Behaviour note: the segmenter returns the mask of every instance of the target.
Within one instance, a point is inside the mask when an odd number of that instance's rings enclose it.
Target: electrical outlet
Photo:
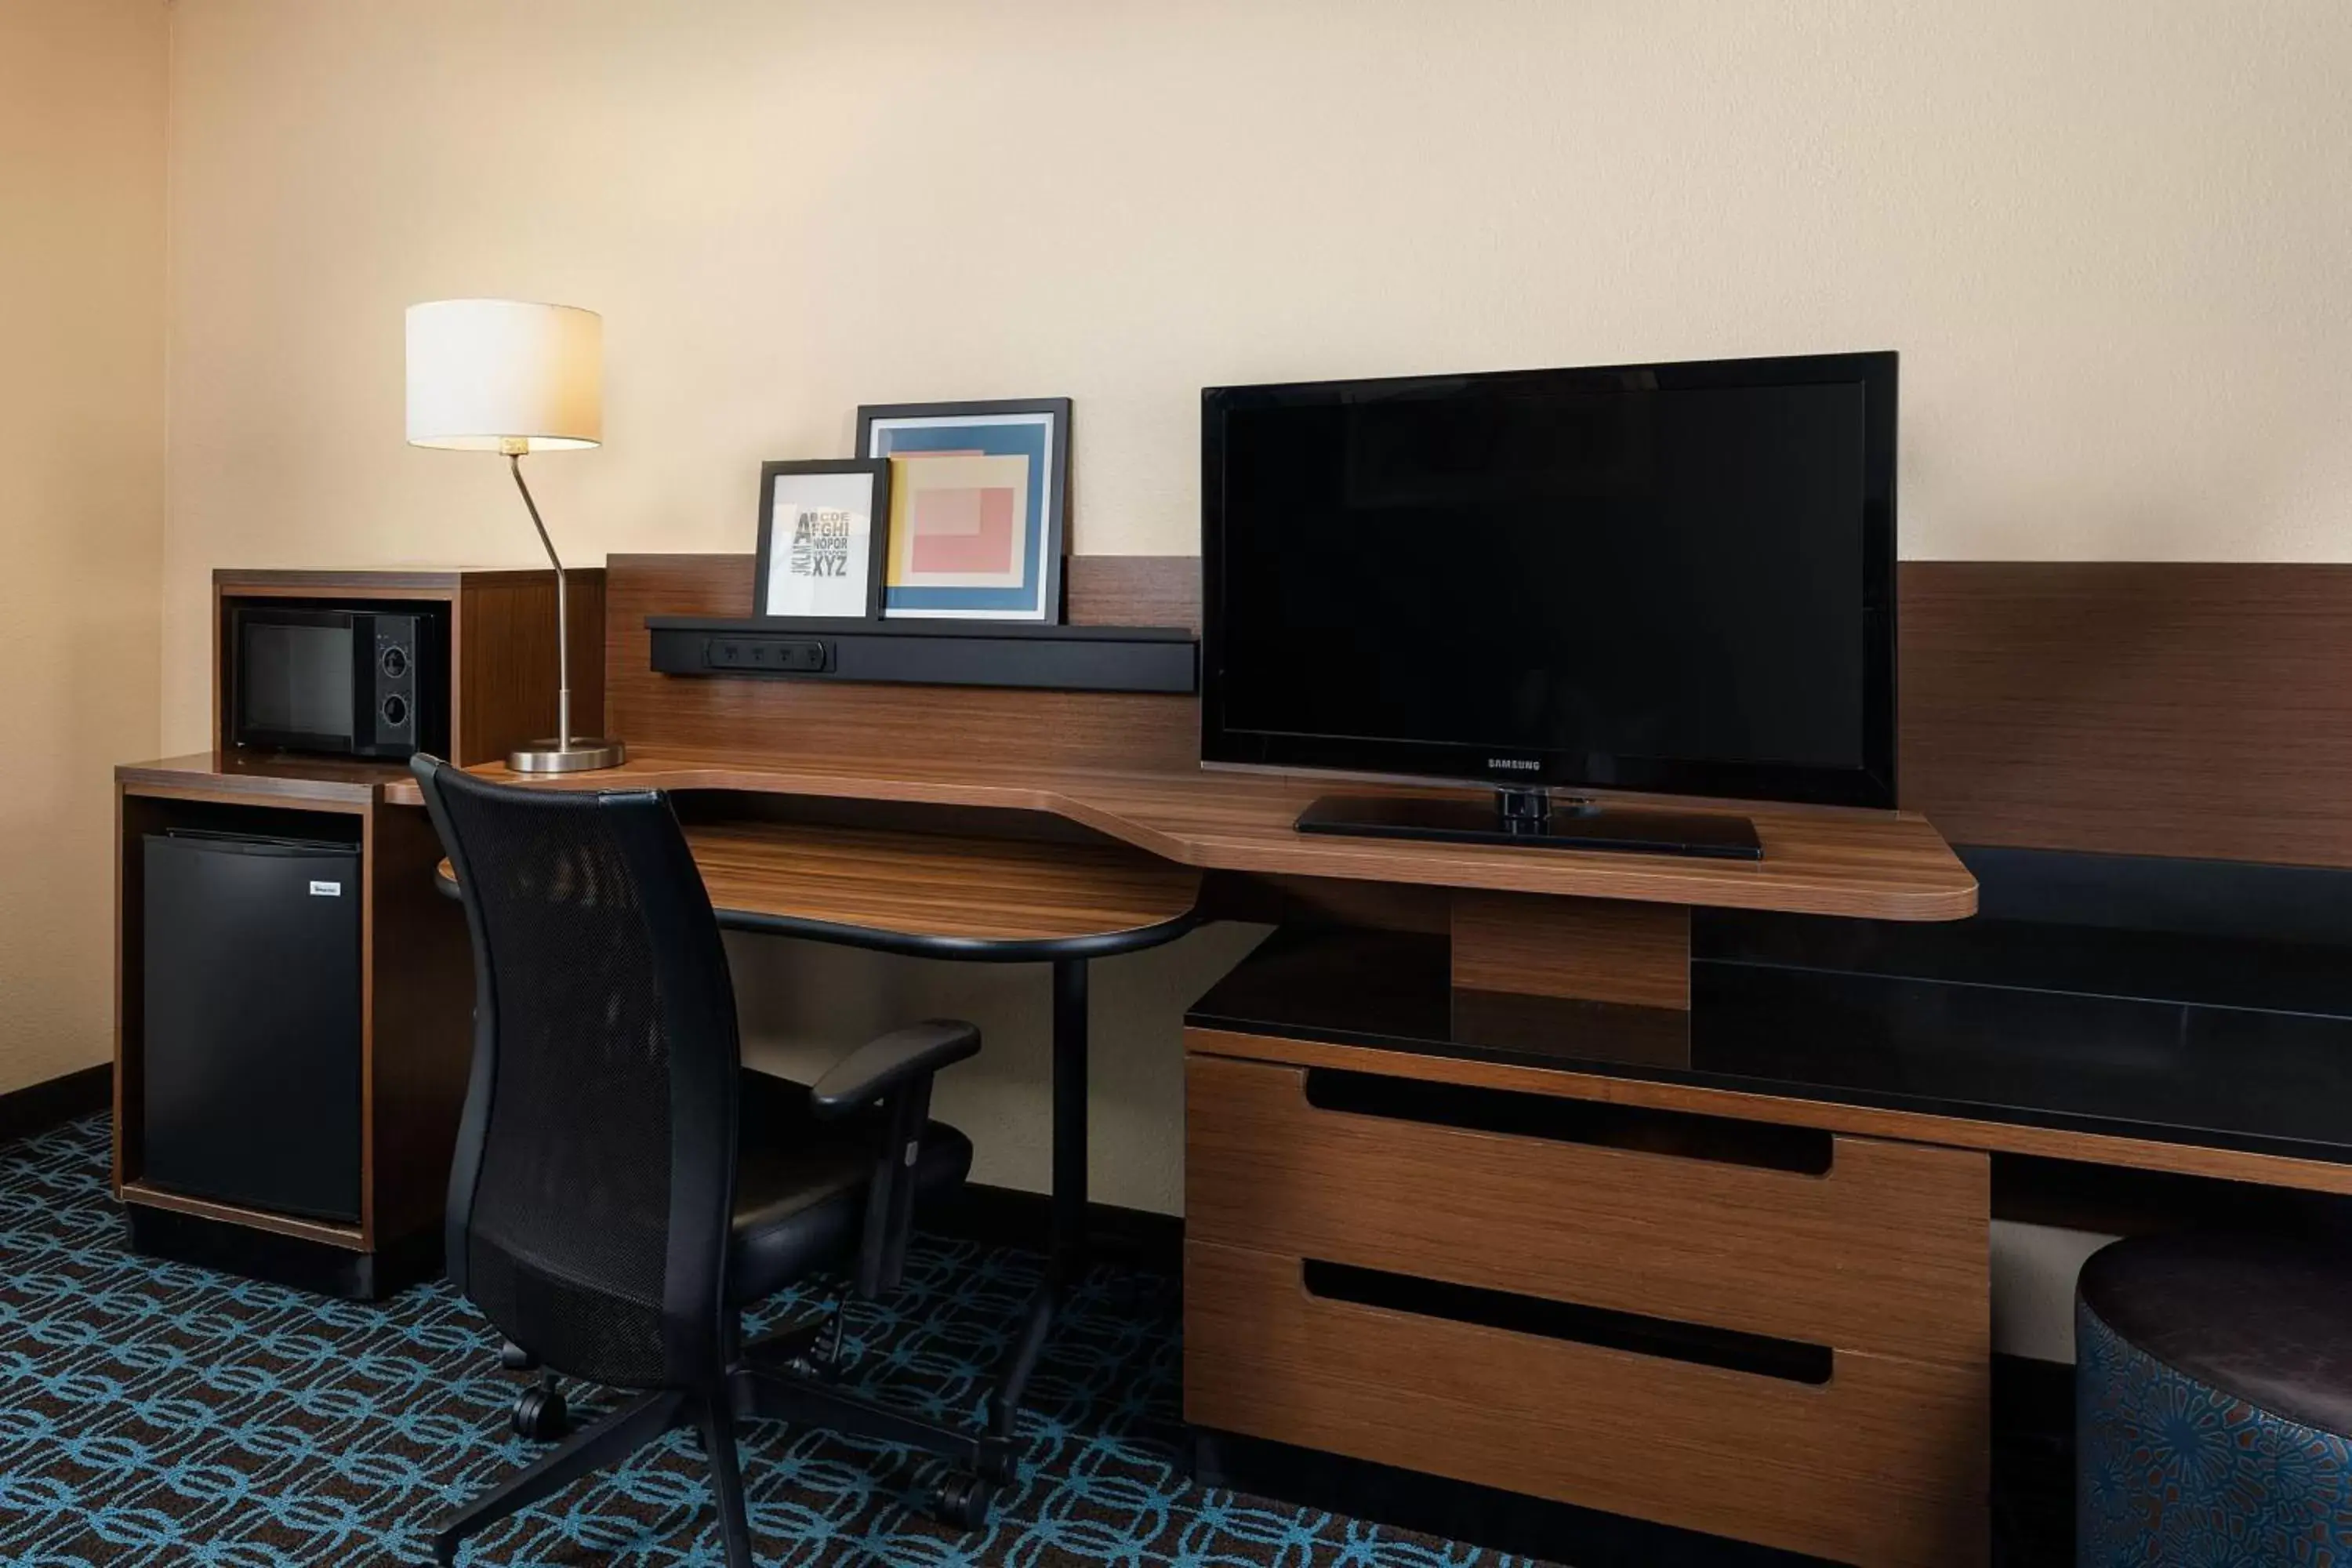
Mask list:
[[[739,637],[707,638],[704,648],[704,667],[709,669],[750,673],[824,673],[829,667],[829,648],[824,641],[761,637]]]

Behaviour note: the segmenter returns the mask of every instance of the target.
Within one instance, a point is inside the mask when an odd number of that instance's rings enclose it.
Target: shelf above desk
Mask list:
[[[620,769],[528,781],[547,789],[654,788],[678,792],[716,791],[1024,810],[1062,817],[1179,866],[1217,870],[1907,921],[1959,920],[1975,910],[1975,881],[1931,826],[1916,814],[1744,805],[1765,847],[1760,862],[1304,836],[1292,826],[1300,808],[1330,786],[1325,779],[1203,770],[1126,772],[978,762],[910,762],[812,752],[791,758],[636,753]],[[422,804],[412,783],[387,789],[392,803]],[[496,781],[522,782],[493,763],[471,771]]]

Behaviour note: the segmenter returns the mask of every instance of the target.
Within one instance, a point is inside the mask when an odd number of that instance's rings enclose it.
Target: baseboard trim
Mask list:
[[[1198,1481],[1545,1562],[1578,1564],[1578,1568],[1828,1568],[1818,1559],[1501,1489],[1291,1445],[1197,1426],[1192,1428],[1193,1477]]]
[[[1996,1353],[1991,1363],[1993,1516],[1996,1568],[2070,1568],[2074,1563],[2074,1370],[2073,1365]]]
[[[982,1184],[967,1184],[957,1195],[923,1209],[919,1221],[921,1229],[990,1245],[1042,1251],[1050,1229],[1051,1200],[1045,1194]],[[1085,1231],[1091,1254],[1142,1271],[1172,1276],[1181,1272],[1183,1221],[1180,1216],[1104,1204],[1088,1204]]]
[[[110,1063],[103,1063],[0,1094],[0,1144],[39,1134],[109,1108],[112,1098],[113,1068]]]
[[[203,1268],[350,1300],[378,1301],[409,1286],[442,1277],[442,1254],[439,1235],[428,1231],[383,1252],[355,1252],[299,1238],[138,1204],[124,1205],[131,1248],[141,1255]]]
[[[1522,1494],[1247,1436],[1192,1426],[1192,1474],[1200,1482],[1337,1512],[1499,1551],[1588,1568],[1794,1568],[1822,1560]],[[1998,1354],[1992,1358],[1994,1568],[2063,1568],[2073,1562],[2072,1368]]]

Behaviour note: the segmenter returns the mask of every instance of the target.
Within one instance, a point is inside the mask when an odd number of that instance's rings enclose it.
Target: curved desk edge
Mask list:
[[[1171,862],[1196,868],[1911,921],[1963,920],[1977,910],[1976,881],[1929,823],[1914,813],[1766,806],[1748,811],[1766,848],[1758,862],[1301,835],[1293,826],[1297,811],[1328,782],[1250,773],[1130,773],[1044,771],[1034,781],[871,763],[788,763],[640,755],[614,771],[527,780],[495,763],[468,770],[487,778],[556,789],[645,788],[776,795],[1028,811],[1064,818]],[[387,787],[390,803],[422,804],[412,782]]]
[[[797,937],[915,957],[971,962],[1041,963],[1113,956],[1160,945],[1182,936],[1202,923],[1197,910],[1149,926],[1076,936],[998,939],[893,931],[746,910],[717,910],[722,929]]]
[[[714,913],[721,929],[794,937],[908,956],[963,962],[1041,963],[1115,956],[1161,945],[1183,936],[1204,922],[1197,908],[1173,919],[1144,926],[1065,937],[987,938],[891,930],[714,906]],[[443,859],[435,869],[436,891],[455,902],[463,899],[448,860]]]

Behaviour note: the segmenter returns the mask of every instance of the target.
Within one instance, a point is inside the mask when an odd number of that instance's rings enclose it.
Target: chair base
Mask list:
[[[933,1492],[930,1511],[945,1524],[969,1530],[986,1526],[995,1486],[1013,1479],[1013,1448],[1009,1438],[986,1431],[968,1431],[906,1415],[854,1394],[801,1371],[829,1319],[820,1315],[794,1322],[744,1348],[742,1358],[709,1390],[660,1390],[640,1395],[443,1521],[435,1535],[436,1560],[446,1568],[455,1564],[462,1542],[594,1471],[614,1466],[680,1426],[696,1426],[710,1467],[729,1568],[754,1568],[735,1439],[738,1422],[770,1420],[820,1426],[847,1435],[894,1443],[946,1458],[962,1473],[950,1475]]]

